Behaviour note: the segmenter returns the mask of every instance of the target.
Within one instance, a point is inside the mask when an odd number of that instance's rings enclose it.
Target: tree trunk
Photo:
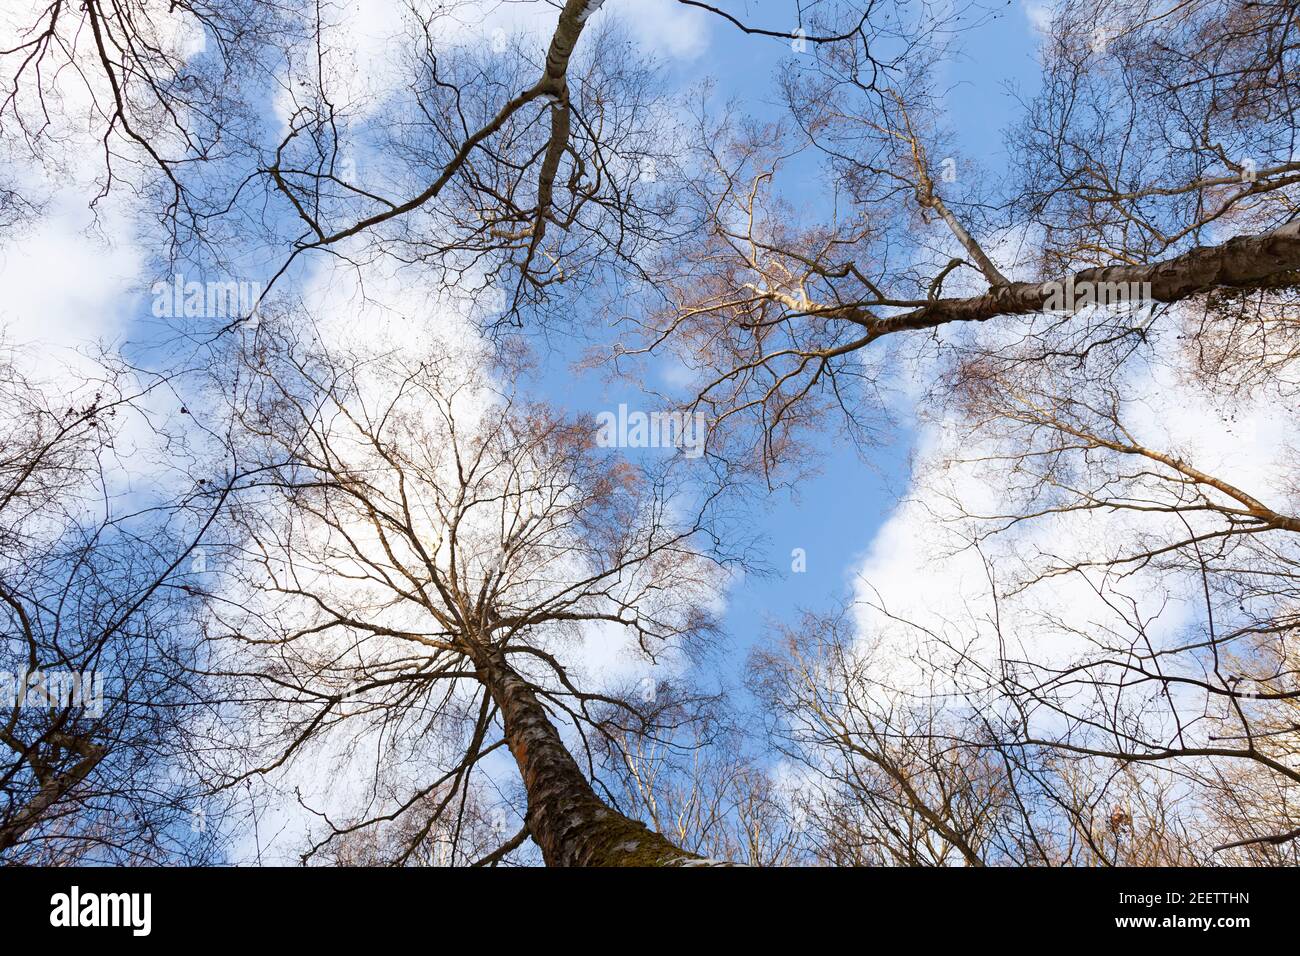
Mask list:
[[[869,322],[872,338],[899,331],[929,328],[952,322],[983,321],[999,316],[1038,312],[1048,305],[1055,291],[1067,285],[1101,284],[1148,285],[1151,300],[1164,303],[1178,302],[1215,289],[1254,289],[1300,285],[1300,223],[1293,222],[1266,234],[1234,237],[1216,246],[1195,248],[1171,259],[1151,264],[1088,268],[1053,282],[1014,282],[998,286],[981,295],[958,299],[941,299],[906,314]]]
[[[106,751],[103,747],[84,741],[77,741],[75,748],[82,757],[72,768],[45,781],[31,801],[16,814],[12,820],[0,827],[0,852],[7,851],[17,844],[27,832],[44,818],[48,810],[82,782],[104,757]]]
[[[477,673],[501,711],[507,743],[517,762],[527,794],[528,808],[525,822],[547,866],[655,866],[684,865],[700,859],[675,845],[640,822],[627,817],[603,803],[577,765],[528,682],[512,669],[498,651],[480,658]]]

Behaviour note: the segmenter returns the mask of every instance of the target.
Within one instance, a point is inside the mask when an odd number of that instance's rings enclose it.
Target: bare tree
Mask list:
[[[808,616],[753,656],[750,681],[769,714],[775,743],[800,774],[793,805],[802,822],[801,837],[814,860],[831,865],[966,866],[1040,866],[1199,865],[1212,857],[1205,837],[1217,829],[1187,805],[1188,786],[1176,775],[1079,755],[1027,739],[1018,729],[1013,704],[978,664],[978,643],[968,623],[938,630],[899,618],[902,633],[861,636],[848,616]]]
[[[780,636],[771,651],[758,652],[751,664],[751,684],[773,715],[777,746],[819,785],[803,807],[818,857],[834,864],[942,865],[956,861],[981,867],[990,853],[991,833],[1009,808],[1001,767],[977,747],[963,746],[960,733],[945,726],[945,710],[926,698],[936,689],[898,690],[882,683],[856,645],[844,618],[820,619],[808,616]]]
[[[1228,781],[1256,777],[1251,789],[1288,791],[1297,784],[1293,711],[1296,568],[1294,488],[1248,489],[1201,466],[1187,449],[1157,447],[1131,419],[1136,410],[1109,378],[1089,386],[1086,375],[1028,374],[1012,351],[996,362],[988,356],[963,367],[955,380],[977,433],[993,440],[979,462],[1002,472],[1014,465],[1003,508],[997,513],[962,512],[974,540],[984,542],[1034,524],[1084,528],[1090,515],[1105,513],[1125,532],[1100,549],[1082,534],[1077,549],[1066,544],[1024,555],[1015,590],[1063,577],[1084,582],[1098,604],[1087,620],[1047,619],[1046,627],[1076,639],[1078,650],[1066,659],[1048,661],[1018,647],[1000,663],[1002,687],[1016,700],[1030,738],[1062,750],[1124,761],[1176,763],[1221,809],[1238,799]],[[1161,633],[1158,611],[1146,610],[1125,581],[1136,579],[1150,599],[1162,582],[1201,608],[1195,623],[1172,636]],[[1253,826],[1274,819],[1273,831],[1256,839],[1294,839],[1295,830],[1284,810],[1280,821],[1274,814],[1256,815]],[[1029,730],[1034,714],[1051,716],[1051,735]]]
[[[806,857],[801,844],[801,829],[780,780],[762,764],[763,748],[754,753],[753,741],[737,727],[729,726],[725,716],[685,722],[686,733],[666,734],[657,728],[635,732],[629,730],[600,739],[606,746],[604,774],[618,783],[617,791],[632,811],[679,845],[703,857],[752,866],[778,866],[800,864]]]
[[[256,1],[214,4],[200,0],[163,3],[152,0],[117,0],[71,3],[55,0],[34,5],[26,22],[15,17],[7,23],[0,58],[4,87],[0,100],[0,139],[14,155],[24,154],[57,181],[86,154],[87,146],[98,151],[102,164],[90,202],[92,209],[115,188],[146,194],[145,212],[164,227],[167,244],[163,257],[216,251],[221,235],[213,223],[254,163],[259,130],[255,85],[270,78],[269,58],[302,37],[300,4]],[[41,184],[28,180],[23,188],[38,191]]]
[[[0,646],[0,852],[7,861],[52,863],[205,860],[213,850],[202,825],[200,794],[183,770],[188,742],[186,712],[199,688],[184,679],[196,641],[199,579],[191,571],[222,494],[186,477],[179,461],[162,463],[161,475],[136,472],[154,451],[145,405],[164,384],[142,387],[125,369],[108,367],[81,376],[74,387],[34,381],[19,369],[26,356],[7,354],[0,369],[4,424],[0,453],[0,598],[3,641]]]
[[[593,684],[565,649],[576,641],[617,641],[651,660],[687,652],[715,627],[708,611],[723,554],[715,549],[713,498],[687,495],[672,472],[658,474],[596,451],[592,423],[566,421],[544,407],[519,403],[443,355],[348,354],[263,328],[257,349],[237,357],[240,388],[230,408],[242,472],[259,476],[241,487],[236,515],[246,549],[226,570],[232,579],[213,608],[211,673],[246,689],[231,694],[252,709],[239,711],[253,756],[219,781],[226,787],[279,769],[301,752],[373,746],[378,778],[372,792],[405,787],[403,795],[344,825],[327,819],[328,832],[307,850],[307,859],[338,837],[410,814],[419,820],[396,862],[408,861],[428,836],[462,820],[473,788],[486,785],[484,758],[508,747],[523,790],[523,823],[548,865],[683,863],[695,857],[604,801],[592,784],[591,736],[649,726],[688,703],[644,705]],[[465,858],[459,822],[452,830],[450,859]]]
[[[939,335],[952,344],[988,321],[1011,334],[1030,329],[1070,290],[1089,288],[1117,302],[1191,303],[1266,292],[1289,284],[1300,261],[1300,236],[1292,219],[1296,184],[1288,144],[1294,132],[1285,103],[1286,70],[1256,72],[1254,64],[1289,62],[1289,7],[1197,2],[1188,16],[1161,16],[1155,4],[1069,5],[1053,23],[1043,91],[1015,136],[1017,164],[998,195],[944,133],[943,97],[930,68],[949,42],[918,24],[888,45],[894,56],[882,63],[866,34],[812,49],[792,67],[782,86],[790,110],[787,123],[761,125],[703,110],[695,135],[694,175],[684,190],[703,223],[658,259],[644,305],[626,318],[640,340],[617,345],[614,360],[671,349],[698,374],[696,403],[718,424],[718,453],[754,451],[769,470],[788,463],[800,434],[842,420],[858,440],[870,443],[883,420],[878,381],[909,349]],[[825,222],[797,212],[783,171],[811,150],[824,156],[832,184]],[[1094,321],[1081,345],[1122,336],[1140,344],[1148,326]],[[1237,69],[1261,87],[1251,109],[1220,90]],[[1013,229],[1045,237],[1038,248],[1008,256],[995,246]],[[857,22],[854,4],[823,10],[829,24]],[[1105,176],[1135,182],[1124,163],[1144,164],[1134,187],[1107,188]],[[1212,39],[1223,21],[1237,27],[1225,48]],[[1093,24],[1120,35],[1091,47]],[[1121,156],[1095,156],[1094,143]],[[1070,294],[1069,312],[1088,304]]]
[[[472,792],[457,799],[460,809],[455,818],[440,811],[438,805],[449,801],[446,794],[435,791],[422,798],[423,806],[401,815],[396,820],[366,824],[361,819],[341,828],[345,831],[326,848],[325,855],[332,866],[387,866],[400,859],[408,866],[495,866],[519,856],[515,852],[527,839],[527,829],[521,828],[513,834],[504,832],[500,815],[494,812],[489,796]],[[428,820],[434,820],[433,827],[425,827]]]

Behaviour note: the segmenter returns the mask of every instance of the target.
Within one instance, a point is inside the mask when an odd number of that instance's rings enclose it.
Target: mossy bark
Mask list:
[[[601,800],[574,760],[529,683],[509,667],[499,653],[480,659],[477,672],[501,711],[506,740],[521,772],[528,800],[526,824],[547,866],[663,866],[686,865],[699,860],[640,822],[624,816]]]

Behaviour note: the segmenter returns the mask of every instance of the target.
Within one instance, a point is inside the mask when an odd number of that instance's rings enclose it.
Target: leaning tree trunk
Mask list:
[[[477,668],[481,679],[502,713],[506,741],[517,762],[526,789],[528,808],[525,823],[547,866],[665,866],[690,864],[700,858],[679,848],[657,832],[609,807],[596,793],[569,752],[529,683],[510,667],[499,652],[481,658]]]
[[[0,852],[7,851],[16,845],[26,833],[45,818],[51,807],[63,799],[83,781],[105,756],[105,748],[85,740],[58,734],[52,736],[63,746],[78,753],[82,757],[73,767],[62,773],[52,775],[40,781],[40,788],[30,801],[7,822],[0,825]]]
[[[1137,287],[1149,286],[1150,300],[1173,304],[1216,289],[1263,289],[1294,286],[1300,282],[1300,222],[1291,222],[1268,233],[1233,237],[1215,246],[1197,247],[1170,259],[1153,263],[1088,268],[1050,282],[1002,282],[984,294],[965,298],[939,298],[920,308],[901,315],[873,320],[868,325],[871,338],[898,331],[924,329],[959,321],[983,321],[1000,316],[1036,313],[1050,306],[1052,298],[1067,286],[1106,285]]]

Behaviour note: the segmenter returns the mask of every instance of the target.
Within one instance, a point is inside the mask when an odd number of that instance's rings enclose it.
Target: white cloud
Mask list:
[[[611,4],[607,6],[618,19],[627,25],[632,35],[645,52],[672,59],[686,61],[694,60],[703,55],[710,45],[712,21],[703,11],[681,5],[673,0],[637,0],[631,3]]]
[[[1066,659],[1080,648],[1069,626],[1085,631],[1125,626],[1092,589],[1102,581],[1102,574],[1052,576],[1021,592],[1011,587],[1047,556],[1089,559],[1116,552],[1156,522],[1177,520],[1097,509],[1043,518],[1016,527],[982,543],[983,554],[967,546],[960,511],[989,515],[1008,512],[1007,490],[1014,475],[975,461],[998,448],[963,424],[956,414],[940,411],[919,425],[914,476],[905,496],[857,564],[857,622],[863,639],[894,649],[898,676],[908,673],[917,632],[894,618],[937,631],[972,638],[990,657],[994,651],[992,622],[995,611],[1012,650],[1043,663]],[[1131,379],[1123,419],[1138,440],[1181,457],[1269,502],[1282,492],[1287,459],[1300,441],[1300,422],[1276,412],[1276,404],[1265,396],[1233,402],[1233,420],[1218,413],[1214,400],[1186,378],[1173,336],[1157,349],[1158,360]],[[1121,581],[1108,578],[1102,586],[1135,601],[1138,615],[1152,620],[1147,636],[1159,644],[1198,619],[1200,582],[1164,577],[1153,569],[1141,569]],[[991,563],[1002,599],[996,607],[984,557]],[[913,367],[910,373],[931,381],[934,369]]]
[[[115,340],[129,322],[129,305],[142,268],[142,251],[130,241],[104,239],[104,235],[130,236],[123,218],[109,213],[101,216],[103,228],[95,233],[88,232],[93,220],[82,198],[63,196],[52,211],[38,221],[23,238],[0,247],[0,284],[6,291],[0,306],[0,320],[12,342],[34,344],[50,352],[68,351],[98,340]]]
[[[1022,0],[1021,8],[1032,29],[1041,37],[1047,37],[1050,33],[1054,12],[1050,3],[1039,2],[1035,0]]]

